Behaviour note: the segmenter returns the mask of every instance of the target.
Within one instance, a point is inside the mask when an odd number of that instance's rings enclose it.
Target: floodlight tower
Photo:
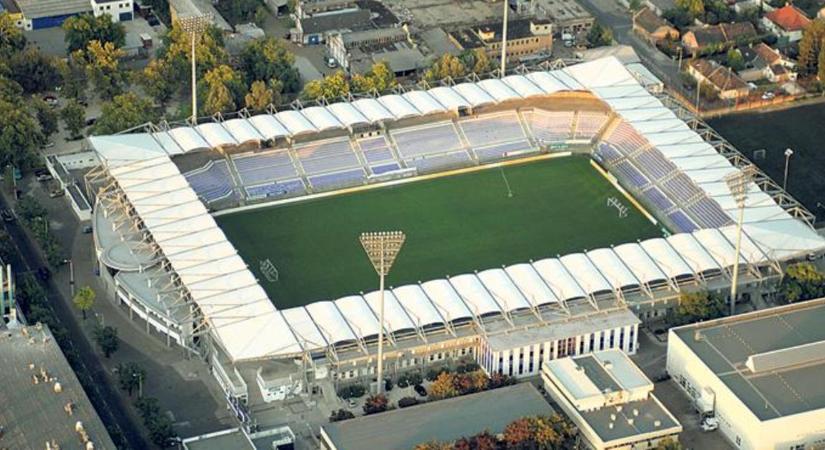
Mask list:
[[[783,182],[783,190],[787,191],[788,172],[789,166],[789,162],[790,158],[794,153],[793,149],[787,148],[784,153],[785,159],[784,175]]]
[[[732,195],[739,209],[736,232],[736,240],[733,271],[731,290],[730,311],[732,316],[735,311],[735,304],[737,292],[742,231],[743,225],[745,206],[750,185],[757,169],[752,165],[748,165],[737,171],[726,176],[725,180]]]
[[[504,9],[503,14],[502,41],[501,50],[500,73],[500,77],[503,78],[506,74],[506,58],[507,36],[508,14],[509,4],[509,0],[503,0]]]
[[[389,272],[405,241],[405,234],[400,231],[392,231],[388,232],[376,232],[362,233],[359,239],[380,279],[379,326],[377,376],[378,382],[377,394],[381,394],[384,386],[383,373],[383,352],[384,330],[384,301],[385,277]]]
[[[204,32],[212,20],[212,15],[203,15],[183,17],[177,20],[184,32],[190,33],[191,37],[191,84],[192,106],[192,115],[191,117],[193,125],[197,125],[197,107],[196,52],[196,41],[199,34]]]

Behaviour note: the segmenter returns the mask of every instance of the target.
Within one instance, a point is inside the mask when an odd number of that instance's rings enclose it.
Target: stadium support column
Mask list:
[[[399,230],[391,232],[382,232],[362,233],[359,239],[373,266],[379,276],[380,299],[379,303],[379,327],[377,373],[377,394],[381,394],[384,386],[383,371],[384,314],[385,278],[389,272],[405,240],[405,234]]]
[[[741,256],[741,243],[744,214],[748,191],[752,179],[756,171],[755,166],[749,165],[725,177],[725,180],[732,195],[739,209],[736,232],[736,239],[731,288],[730,311],[731,316],[735,314],[735,305],[737,294],[738,286],[739,264]]]

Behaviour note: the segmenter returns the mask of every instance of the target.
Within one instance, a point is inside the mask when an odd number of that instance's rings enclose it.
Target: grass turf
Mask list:
[[[661,231],[629,204],[614,187],[590,166],[588,158],[577,156],[496,168],[353,193],[219,216],[216,220],[255,274],[277,307],[286,308],[377,289],[378,279],[358,241],[359,234],[366,231],[404,230],[407,240],[387,280],[388,286],[395,286],[595,248],[661,235]],[[269,282],[260,272],[260,261],[269,258],[279,271],[279,281]],[[606,206],[607,197],[616,196],[629,208],[627,217],[619,218],[616,208]],[[509,198],[502,173],[506,177],[514,194]]]
[[[752,159],[756,164],[781,186],[783,182],[785,162],[784,150],[790,148],[794,150],[789,166],[788,192],[807,207],[813,213],[821,217],[825,209],[817,204],[825,204],[825,177],[821,176],[825,168],[825,153],[822,141],[821,127],[825,120],[825,105],[820,103],[764,113],[749,113],[730,115],[711,120],[708,123],[749,158],[753,158],[753,150],[766,149],[765,159]]]

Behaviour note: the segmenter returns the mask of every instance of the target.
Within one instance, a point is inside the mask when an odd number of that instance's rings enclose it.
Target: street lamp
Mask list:
[[[735,304],[737,292],[742,231],[743,225],[745,205],[749,188],[757,168],[753,165],[749,165],[736,172],[730,174],[725,177],[725,181],[739,209],[739,213],[737,223],[736,240],[733,271],[731,290],[730,312],[732,316],[735,311]]]
[[[378,355],[377,373],[378,381],[377,394],[381,394],[384,386],[383,373],[383,352],[384,330],[384,295],[385,277],[389,272],[405,241],[405,234],[400,231],[392,231],[388,232],[374,232],[362,233],[359,238],[364,249],[380,279],[379,326]]]
[[[74,272],[73,263],[72,259],[64,259],[64,261],[63,262],[68,264],[69,265],[70,275],[70,285],[71,293],[72,297],[74,297],[75,291],[75,283]]]
[[[785,157],[784,179],[783,180],[783,190],[787,191],[787,183],[788,178],[789,160],[790,158],[794,153],[793,149],[787,148],[784,153]]]
[[[185,32],[190,33],[191,37],[191,77],[192,111],[192,123],[197,125],[197,104],[196,71],[196,39],[198,34],[203,33],[211,22],[213,16],[209,15],[193,16],[183,17],[178,19],[181,29]]]

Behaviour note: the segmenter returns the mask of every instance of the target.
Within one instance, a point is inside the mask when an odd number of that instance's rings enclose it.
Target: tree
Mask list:
[[[219,65],[205,74],[202,84],[204,88],[202,91],[205,95],[203,108],[205,113],[210,115],[220,112],[226,112],[236,110],[242,96],[244,89],[243,82],[239,73],[227,65]]]
[[[160,59],[152,59],[147,66],[137,76],[138,83],[142,85],[146,93],[161,105],[165,105],[178,88],[171,80],[177,78],[171,73],[172,69],[171,65],[164,60]]]
[[[654,449],[655,450],[683,450],[683,446],[676,440],[669,438],[667,438],[660,441]]]
[[[118,48],[110,42],[102,43],[96,40],[92,40],[85,51],[77,50],[71,57],[84,61],[87,75],[101,98],[106,99],[111,99],[115,96],[121,93],[125,78],[119,67],[119,59],[126,55],[124,51]]]
[[[454,446],[450,443],[435,441],[424,443],[416,445],[413,450],[453,450]]]
[[[247,84],[251,84],[255,81],[263,81],[269,84],[273,79],[281,83],[281,91],[287,93],[293,93],[298,92],[300,85],[300,77],[298,70],[294,67],[295,57],[283,44],[280,40],[273,37],[266,37],[251,41],[241,52],[239,58],[239,67],[244,76]]]
[[[665,10],[662,14],[663,18],[671,23],[676,27],[681,29],[689,26],[693,21],[691,14],[687,11],[683,9],[679,8],[673,8]]]
[[[799,43],[799,52],[798,65],[801,74],[810,75],[818,75],[821,82],[825,80],[825,68],[819,61],[825,59],[822,54],[825,54],[825,19],[817,19],[812,22],[804,29],[802,38]]]
[[[320,80],[313,80],[306,84],[301,95],[303,99],[312,100],[323,98],[330,100],[344,96],[350,92],[350,85],[343,71],[339,70],[332,74],[327,76]]]
[[[698,292],[682,293],[679,300],[679,304],[675,309],[675,316],[670,319],[677,324],[689,323],[703,320],[707,320],[717,318],[723,316],[726,309],[726,302],[723,297],[704,291]]]
[[[641,0],[630,0],[629,3],[629,10],[633,12],[635,12],[639,10],[643,5]]]
[[[0,60],[6,60],[11,57],[14,53],[18,52],[24,49],[26,45],[26,39],[21,29],[17,26],[15,21],[8,12],[5,11],[0,14]]]
[[[149,100],[137,96],[136,94],[130,92],[115,97],[112,101],[105,103],[102,108],[101,114],[93,128],[93,134],[114,134],[137,126],[145,123],[154,121],[156,118],[153,106]]]
[[[727,61],[727,66],[733,70],[738,72],[744,68],[745,66],[744,58],[741,52],[738,49],[732,48],[728,50],[726,57]]]
[[[443,372],[431,383],[429,391],[429,398],[436,400],[454,397],[460,394],[459,393],[455,386],[453,374]]]
[[[365,415],[375,414],[386,411],[388,406],[388,401],[386,397],[382,394],[378,394],[367,397],[364,404],[363,408]]]
[[[459,57],[462,62],[469,72],[473,72],[478,74],[482,74],[490,71],[494,69],[494,63],[490,59],[486,52],[481,48],[464,51]]]
[[[21,105],[22,101],[19,97],[1,97],[0,102],[0,143],[0,166],[4,167],[10,164],[20,168],[27,167],[35,160],[35,150],[44,142],[39,125],[26,108]]]
[[[263,81],[258,80],[253,82],[249,91],[245,97],[245,106],[254,111],[260,111],[265,109],[269,105],[274,103],[276,95],[270,87]]]
[[[58,131],[58,115],[56,111],[44,101],[38,98],[34,98],[32,104],[36,118],[40,125],[40,131],[43,138],[45,140]]]
[[[146,376],[146,371],[139,364],[132,362],[125,363],[122,363],[117,366],[118,376],[118,381],[121,389],[127,391],[130,396],[136,389],[140,389],[141,385],[145,382]]]
[[[116,328],[109,326],[99,327],[95,328],[94,337],[96,342],[106,358],[108,358],[119,349],[119,345],[118,333]]]
[[[78,309],[82,312],[83,320],[86,320],[87,312],[89,310],[93,307],[96,295],[92,288],[88,286],[84,286],[78,290],[75,294],[73,298],[73,303],[77,309]]]
[[[696,18],[704,15],[705,10],[704,1],[702,0],[676,0],[676,6],[690,14],[691,18]]]
[[[454,78],[458,78],[466,75],[467,69],[460,59],[448,53],[443,55],[433,62],[432,66],[426,71],[423,76],[424,80],[432,82],[441,80],[448,77]]]
[[[247,23],[253,20],[256,16],[256,12],[261,6],[260,0],[233,0],[231,1],[221,1],[216,3],[216,8],[223,17],[233,26],[243,23]]]
[[[163,39],[163,46],[159,49],[157,57],[165,63],[165,75],[169,83],[179,89],[186,89],[190,87],[191,65],[191,35],[183,31],[178,23],[174,22],[172,27]],[[205,32],[198,35],[196,39],[197,78],[201,80],[205,73],[220,65],[228,63],[229,58],[223,44],[222,32],[214,26],[210,26]]]
[[[34,93],[53,89],[61,84],[61,75],[55,63],[55,59],[43,54],[35,47],[29,47],[16,53],[8,60],[8,65],[10,72],[10,78],[17,82],[23,89],[27,93]]]
[[[73,99],[80,100],[85,99],[85,93],[87,88],[88,82],[85,66],[83,61],[78,61],[74,58],[70,56],[66,61],[58,60],[56,65],[61,75],[62,85],[62,94],[66,97]]]
[[[105,14],[96,17],[91,14],[82,14],[76,16],[70,17],[65,20],[62,27],[65,32],[64,39],[67,45],[67,49],[68,53],[87,48],[91,41],[98,41],[102,43],[110,43],[119,48],[125,46],[125,30],[123,24],[112,22],[111,15]]]
[[[608,28],[603,26],[597,22],[598,23],[594,23],[587,35],[587,39],[591,46],[595,47],[611,45],[613,41],[613,36],[612,31]]]
[[[63,121],[65,126],[72,137],[76,137],[80,136],[81,132],[85,125],[85,109],[76,100],[72,100],[60,111],[60,116]]]
[[[825,274],[819,272],[813,264],[806,262],[803,262],[790,265],[786,268],[784,276],[780,284],[779,291],[786,302],[791,303],[825,296]]]
[[[351,412],[344,409],[339,409],[336,411],[334,410],[331,414],[329,418],[329,422],[335,422],[354,418],[356,416]]]
[[[387,62],[380,62],[374,64],[366,74],[357,74],[352,77],[351,88],[352,92],[376,92],[381,93],[389,90],[398,84],[394,73]]]

